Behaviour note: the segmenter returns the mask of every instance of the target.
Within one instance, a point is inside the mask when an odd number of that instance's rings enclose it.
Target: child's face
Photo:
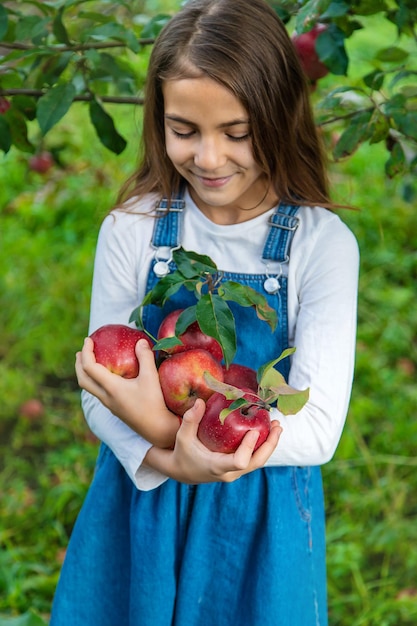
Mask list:
[[[165,82],[163,88],[165,108],[165,137],[167,154],[176,169],[189,184],[192,197],[201,210],[215,223],[235,223],[264,212],[271,205],[266,206],[263,202],[253,211],[247,211],[257,205],[263,198],[268,186],[265,176],[253,156],[248,115],[241,103],[229,90],[207,77],[171,80]]]

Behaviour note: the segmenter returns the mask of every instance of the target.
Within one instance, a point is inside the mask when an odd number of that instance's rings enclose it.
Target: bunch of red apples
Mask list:
[[[136,343],[140,339],[146,339],[154,351],[161,387],[167,407],[180,418],[192,406],[197,398],[202,398],[206,403],[206,409],[199,426],[198,437],[210,450],[229,453],[235,451],[248,429],[259,432],[255,450],[265,441],[270,431],[270,407],[279,394],[300,400],[299,395],[303,393],[302,404],[306,401],[305,392],[297,392],[286,384],[281,374],[272,367],[283,355],[267,367],[262,369],[260,383],[254,370],[246,366],[234,363],[227,366],[223,363],[223,351],[219,342],[201,331],[199,324],[195,320],[180,336],[176,332],[176,324],[183,310],[179,309],[168,314],[161,323],[156,339],[150,337],[145,331],[118,324],[112,324],[101,327],[91,335],[93,341],[96,360],[114,373],[127,378],[133,378],[139,375],[139,365],[135,352]],[[294,405],[288,409],[294,412],[299,409]]]

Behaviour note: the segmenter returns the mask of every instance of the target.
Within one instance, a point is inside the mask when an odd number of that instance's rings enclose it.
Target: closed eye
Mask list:
[[[179,132],[171,128],[170,130],[174,136],[180,139],[187,139],[191,137],[194,133],[196,131],[183,132]]]
[[[172,128],[170,128],[170,130],[175,137],[181,139],[187,139],[192,137],[195,133],[195,131],[193,130],[186,132],[180,132]],[[239,136],[232,135],[226,134],[226,137],[230,140],[234,142],[240,142],[248,140],[250,138],[250,134],[248,132],[247,134]]]
[[[231,140],[235,142],[245,141],[249,139],[250,138],[250,134],[248,133],[246,134],[241,136],[227,135],[227,137]]]

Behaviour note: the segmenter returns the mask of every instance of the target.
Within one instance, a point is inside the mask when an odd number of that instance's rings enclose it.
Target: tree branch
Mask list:
[[[97,99],[103,102],[109,103],[142,105],[144,101],[143,97],[127,96],[104,96],[96,95]],[[46,92],[42,90],[28,89],[21,88],[23,89],[10,89],[0,90],[0,96],[6,96],[24,95],[36,98],[42,97]],[[90,102],[95,98],[94,94],[82,94],[75,96],[74,101],[85,102]]]
[[[92,49],[101,49],[123,47],[128,48],[126,42],[120,41],[107,41],[103,42],[93,42],[85,44],[64,45],[59,44],[53,45],[44,45],[43,49],[58,52],[64,52],[71,51],[75,52],[82,51],[86,51]],[[31,44],[27,44],[15,42],[11,43],[2,41],[0,44],[0,48],[11,50],[36,51],[39,51],[42,47]],[[155,42],[155,38],[146,38],[144,39],[137,39],[138,43],[143,46],[151,45]]]

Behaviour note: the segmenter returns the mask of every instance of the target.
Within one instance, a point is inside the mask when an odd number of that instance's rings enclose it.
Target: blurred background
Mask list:
[[[97,68],[88,85],[100,95],[96,109],[87,101],[74,100],[55,123],[57,100],[33,108],[43,84],[36,71],[46,72],[41,23],[52,15],[37,2],[5,2],[0,9],[0,32],[6,47],[1,47],[0,74],[0,218],[0,626],[39,626],[47,623],[53,593],[71,530],[91,480],[99,443],[87,428],[80,407],[80,395],[74,373],[74,356],[87,332],[94,251],[100,222],[113,206],[119,187],[135,167],[141,124],[141,106],[110,101],[119,94],[135,100],[143,87],[150,44],[136,48],[125,32],[113,33],[108,26],[115,21],[150,39],[180,5],[179,0],[127,2],[78,2],[85,14],[63,10],[64,3],[53,2],[54,35],[63,46],[69,33],[85,42],[124,39],[128,47],[115,65],[116,52],[106,51],[113,61],[98,59],[98,49],[89,49],[89,58],[80,54],[73,75],[74,93],[81,94],[82,63]],[[358,208],[339,212],[359,240],[361,259],[356,376],[346,427],[335,458],[323,468],[327,504],[328,536],[329,618],[331,626],[396,626],[417,624],[417,437],[416,412],[417,316],[415,312],[417,268],[417,232],[415,152],[398,138],[401,132],[417,139],[416,37],[411,30],[398,31],[398,22],[370,9],[360,16],[361,28],[353,28],[342,40],[350,66],[340,69],[333,57],[327,62],[332,70],[312,83],[312,99],[329,153],[333,196],[338,201]],[[391,107],[397,106],[396,128],[377,127],[381,138],[369,134],[369,121],[362,119],[365,96],[377,110],[389,91]],[[293,32],[296,27],[295,2],[273,3]],[[343,31],[343,26],[331,1],[320,20]],[[381,59],[380,49],[404,49],[410,56]],[[407,77],[406,104],[390,91]],[[52,86],[58,73],[56,51],[48,59]],[[33,90],[27,96],[13,107],[14,87]],[[379,74],[394,71],[387,85],[377,84]],[[23,118],[15,112],[26,108],[26,132],[18,133]],[[38,52],[6,46],[26,41]],[[412,3],[391,3],[404,12]],[[313,2],[304,2],[301,10],[311,11]],[[9,12],[9,26],[3,27],[6,8]],[[96,30],[86,38],[86,23]],[[23,75],[30,63],[32,79]],[[326,41],[320,50],[326,57]],[[66,34],[59,28],[66,23]]]

